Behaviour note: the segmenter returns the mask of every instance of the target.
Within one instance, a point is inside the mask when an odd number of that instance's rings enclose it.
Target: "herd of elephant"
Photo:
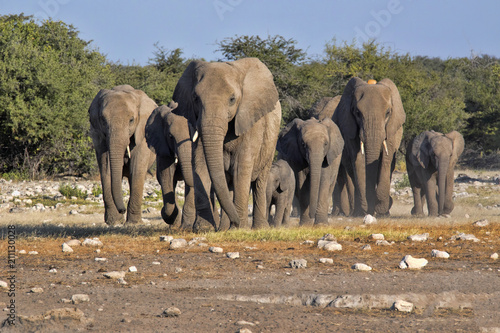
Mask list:
[[[343,214],[347,216],[388,215],[391,207],[390,184],[395,164],[395,154],[401,143],[405,114],[397,86],[389,79],[364,81],[358,78],[351,78],[341,96],[323,98],[314,105],[307,120],[296,118],[280,131],[281,107],[272,74],[262,62],[254,57],[229,62],[192,61],[179,79],[170,104],[158,107],[144,92],[125,85],[99,91],[89,109],[91,134],[100,171],[105,209],[104,221],[110,225],[141,222],[143,187],[147,172],[156,159],[156,175],[161,187],[163,199],[162,218],[168,225],[180,220],[180,228],[196,231],[289,225],[293,200],[300,213],[300,225],[328,223],[330,203],[333,202],[332,214]],[[424,215],[423,206],[427,200],[429,216],[450,214],[452,210],[453,169],[464,148],[464,139],[456,130],[445,135],[433,131],[425,131],[408,144],[406,159],[408,174],[414,195],[413,215]],[[185,181],[185,197],[181,216],[174,188],[179,180]],[[130,185],[130,198],[125,208],[122,190],[122,177],[127,177]],[[251,192],[253,201],[252,225],[248,225],[248,204]],[[275,206],[274,217],[270,213],[271,205]],[[220,214],[216,204],[216,198],[221,207]]]

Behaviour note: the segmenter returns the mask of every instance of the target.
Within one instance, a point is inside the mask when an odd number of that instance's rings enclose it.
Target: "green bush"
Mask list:
[[[64,196],[69,199],[72,197],[75,197],[79,199],[84,199],[87,197],[87,193],[79,189],[72,185],[66,184],[61,184],[59,188],[59,192]]]

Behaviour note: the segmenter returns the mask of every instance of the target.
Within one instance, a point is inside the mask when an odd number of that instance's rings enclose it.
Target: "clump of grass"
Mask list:
[[[98,197],[100,194],[104,194],[103,193],[102,187],[99,184],[95,184],[92,189],[92,194],[94,197]]]
[[[79,189],[74,186],[67,184],[61,184],[59,188],[59,192],[64,196],[67,198],[75,197],[79,199],[84,199],[87,197],[87,193]]]

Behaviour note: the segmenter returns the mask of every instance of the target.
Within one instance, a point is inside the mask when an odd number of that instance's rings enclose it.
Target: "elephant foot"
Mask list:
[[[105,213],[105,223],[110,226],[123,225],[125,221],[124,216],[125,215],[119,214],[109,214]]]
[[[254,220],[252,225],[252,229],[257,229],[268,228],[269,226],[268,222],[264,220],[265,221],[260,221]]]
[[[437,217],[442,218],[451,218],[451,215],[449,214],[441,214]]]
[[[313,226],[314,224],[314,220],[310,219],[306,219],[308,220],[301,219],[299,223],[299,226]]]
[[[195,222],[194,222],[192,230],[196,233],[213,231],[215,230],[215,226],[208,221],[198,216]]]
[[[134,225],[141,224],[143,223],[142,218],[141,216],[135,216],[133,217],[128,217],[125,223],[125,224],[129,225],[133,224]]]

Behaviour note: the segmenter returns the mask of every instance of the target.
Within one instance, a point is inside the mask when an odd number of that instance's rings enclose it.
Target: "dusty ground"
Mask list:
[[[397,196],[390,218],[379,219],[377,224],[363,227],[361,218],[332,218],[331,227],[318,229],[293,230],[298,236],[284,236],[284,242],[273,231],[255,238],[239,236],[225,238],[217,234],[195,235],[169,231],[156,213],[145,214],[151,225],[134,228],[105,229],[101,214],[63,215],[59,213],[0,213],[0,224],[2,228],[0,280],[7,281],[8,276],[15,274],[15,298],[5,288],[0,294],[0,308],[6,308],[14,298],[16,306],[16,329],[21,332],[67,332],[76,331],[117,332],[236,332],[245,327],[252,332],[398,332],[407,331],[460,332],[498,332],[500,328],[500,260],[490,259],[491,253],[500,252],[500,208],[494,205],[500,202],[500,191],[489,174],[466,172],[473,179],[464,187],[471,196],[457,199],[455,208],[450,219],[418,219],[410,217],[411,198],[404,195]],[[159,236],[170,233],[186,240],[205,235],[207,246],[194,245],[181,250],[170,250],[168,243],[159,241]],[[98,236],[103,243],[98,254],[95,247],[77,246],[71,254],[62,253],[61,244],[72,237],[81,240]],[[308,239],[315,242],[326,232],[336,235],[343,251],[329,252],[303,242]],[[7,260],[8,225],[15,225],[17,235],[15,268],[10,270]],[[420,270],[401,270],[398,265],[403,256],[408,254],[428,259],[428,265]],[[416,308],[411,314],[390,310],[390,306],[397,299],[413,302]],[[137,266],[137,273],[127,272],[124,285],[103,276],[104,272],[127,271],[130,266]],[[449,240],[457,231],[474,234],[480,242]],[[377,246],[368,236],[376,232],[384,233],[391,246]],[[429,240],[421,243],[407,241],[406,236],[429,232]],[[75,294],[88,294],[90,301],[78,304],[66,303]],[[293,269],[287,265],[292,259],[307,259],[307,268]],[[450,259],[431,258],[432,248],[450,252]],[[173,306],[182,311],[178,317],[162,317],[163,310]],[[350,269],[354,263],[365,263],[374,269],[370,272],[360,272]],[[70,308],[65,314],[48,316],[46,312],[61,308]],[[473,221],[488,219],[489,225],[482,228],[472,226]],[[225,253],[209,253],[208,246],[221,246]],[[228,259],[225,252],[240,252],[240,259]],[[333,264],[318,263],[319,258],[333,258]],[[361,250],[363,244],[371,244],[372,251]],[[35,251],[39,254],[19,254],[20,250]],[[43,288],[43,292],[35,293],[29,291],[37,287]],[[2,311],[1,320],[7,317],[9,311]],[[1,331],[10,331],[12,327],[4,326]],[[27,319],[21,316],[39,316]],[[108,260],[95,261],[97,257]],[[49,272],[54,267],[58,272]]]

